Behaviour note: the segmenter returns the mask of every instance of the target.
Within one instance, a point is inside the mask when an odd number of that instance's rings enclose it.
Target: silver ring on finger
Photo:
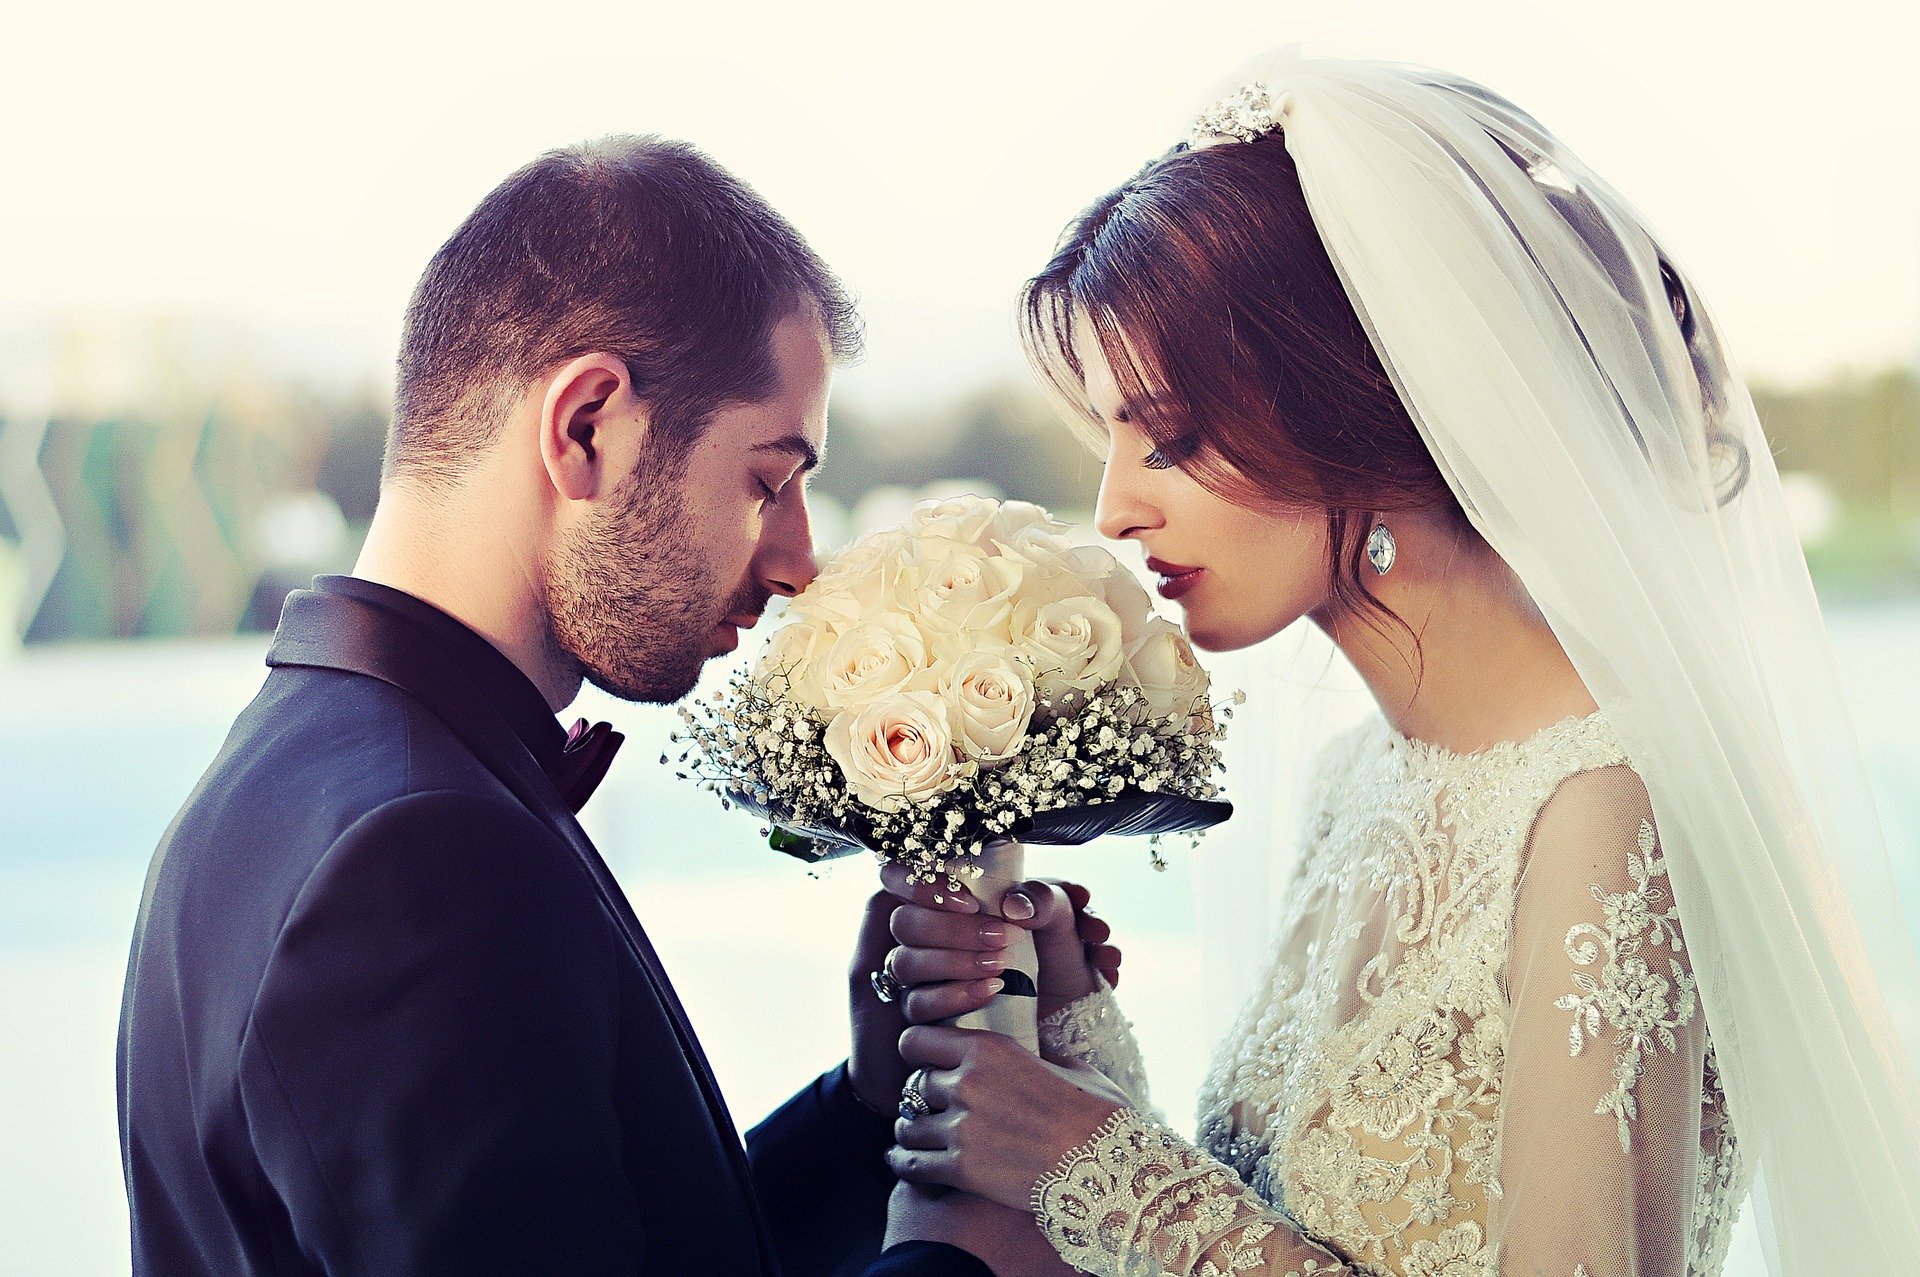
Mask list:
[[[884,1004],[892,1004],[898,1002],[905,994],[906,988],[884,968],[869,972],[870,983],[877,1000]]]
[[[898,1110],[901,1118],[910,1121],[932,1115],[934,1110],[926,1098],[922,1088],[925,1078],[925,1069],[917,1069],[909,1077],[902,1089]]]

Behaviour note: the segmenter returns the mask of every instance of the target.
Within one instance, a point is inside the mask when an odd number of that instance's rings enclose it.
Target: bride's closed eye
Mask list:
[[[1163,470],[1176,467],[1192,457],[1197,450],[1197,445],[1192,436],[1184,436],[1156,447],[1142,459],[1142,464],[1148,469]]]

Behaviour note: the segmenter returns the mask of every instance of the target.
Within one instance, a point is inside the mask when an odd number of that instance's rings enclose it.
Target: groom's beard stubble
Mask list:
[[[710,652],[707,644],[730,606],[695,546],[694,523],[684,505],[678,475],[654,474],[645,486],[638,480],[645,466],[628,475],[615,508],[557,546],[548,574],[550,624],[555,647],[576,661],[584,679],[613,696],[631,702],[670,703],[691,691]]]

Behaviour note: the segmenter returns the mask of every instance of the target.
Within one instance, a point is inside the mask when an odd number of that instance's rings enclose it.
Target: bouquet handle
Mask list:
[[[1006,986],[986,1007],[945,1021],[958,1027],[985,1029],[1009,1035],[1034,1054],[1039,1054],[1037,1019],[1038,958],[1032,934],[1022,926],[1009,925],[1008,968],[1001,974]],[[1025,879],[1025,846],[1007,838],[985,844],[978,858],[981,874],[968,885],[984,912],[1004,918],[1002,903],[1007,891]]]

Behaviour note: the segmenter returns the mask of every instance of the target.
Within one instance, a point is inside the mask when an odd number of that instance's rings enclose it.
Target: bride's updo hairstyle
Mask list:
[[[1442,512],[1467,536],[1474,535],[1367,336],[1318,235],[1283,135],[1277,131],[1243,144],[1174,148],[1094,203],[1069,225],[1052,260],[1022,290],[1023,336],[1028,355],[1050,388],[1068,405],[1088,442],[1104,449],[1104,427],[1088,404],[1076,330],[1088,325],[1134,421],[1161,451],[1221,498],[1253,508],[1326,510],[1332,594],[1344,611],[1408,628],[1363,586],[1364,545],[1375,516],[1407,508]]]
[[[1364,584],[1365,542],[1376,516],[1417,509],[1449,519],[1463,538],[1479,541],[1381,363],[1318,234],[1282,130],[1248,142],[1172,149],[1094,203],[1069,225],[1052,260],[1022,290],[1023,338],[1029,357],[1091,445],[1104,450],[1104,425],[1089,406],[1076,340],[1083,325],[1109,365],[1131,418],[1165,455],[1222,498],[1253,508],[1325,510],[1331,592],[1339,607],[1384,632],[1383,621],[1417,638]],[[1693,316],[1677,274],[1663,263],[1663,281],[1689,349],[1694,348]],[[1745,457],[1733,465],[1744,480]]]

